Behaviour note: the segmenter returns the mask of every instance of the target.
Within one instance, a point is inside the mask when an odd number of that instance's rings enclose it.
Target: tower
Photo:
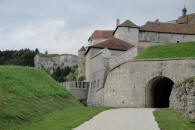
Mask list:
[[[187,10],[185,6],[184,7],[182,10],[182,15],[184,18],[187,14]]]
[[[79,78],[81,76],[85,76],[85,59],[84,55],[86,51],[85,47],[83,45],[80,50],[78,52],[78,72]]]
[[[130,43],[134,45],[134,46],[138,46],[138,41],[139,41],[138,37],[139,33],[139,27],[135,24],[129,20],[127,20],[121,24],[118,25],[114,32],[114,37],[119,39]]]

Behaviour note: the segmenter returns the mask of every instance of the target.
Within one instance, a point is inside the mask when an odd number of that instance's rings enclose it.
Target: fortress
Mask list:
[[[155,105],[151,95],[150,88],[146,86],[154,86],[154,80],[156,84],[160,80],[171,81],[166,83],[168,84],[175,83],[191,76],[195,76],[195,59],[185,59],[147,60],[137,61],[132,59],[141,51],[145,48],[152,45],[169,44],[184,42],[195,41],[195,13],[187,15],[187,10],[185,7],[182,11],[182,15],[176,20],[165,22],[161,22],[158,20],[151,22],[146,22],[146,24],[142,26],[138,26],[130,20],[128,20],[120,24],[120,20],[117,18],[115,30],[95,30],[88,40],[89,46],[81,48],[78,52],[79,61],[78,64],[80,75],[85,75],[86,81],[90,83],[87,101],[87,105],[98,106],[125,107],[154,107]],[[175,70],[175,67],[181,69]],[[188,71],[186,73],[185,71],[187,67]]]
[[[195,75],[195,58],[165,59],[157,59],[135,60],[134,59],[143,49],[149,46],[154,45],[171,44],[183,42],[195,41],[195,13],[191,14],[187,14],[187,10],[185,7],[182,11],[182,15],[176,20],[165,22],[161,22],[157,20],[151,22],[147,22],[143,26],[139,26],[129,20],[122,23],[117,18],[115,30],[95,30],[88,40],[88,47],[82,47],[78,52],[78,57],[73,57],[74,61],[70,65],[78,63],[78,68],[79,76],[85,76],[85,87],[80,87],[82,83],[65,83],[67,88],[76,94],[75,98],[83,97],[87,97],[87,104],[90,106],[99,106],[122,107],[169,107],[169,98],[173,84],[184,79]],[[68,63],[64,60],[60,60],[59,65],[55,62],[49,63],[51,60],[48,61],[37,56],[35,62],[37,68],[50,68]],[[191,99],[195,97],[188,97]],[[162,86],[167,86],[163,88]],[[68,84],[72,85],[67,86]]]

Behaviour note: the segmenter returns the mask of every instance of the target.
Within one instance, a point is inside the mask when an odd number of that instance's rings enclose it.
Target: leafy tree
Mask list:
[[[34,66],[34,57],[37,53],[38,52],[28,49],[22,49],[18,51],[16,50],[12,50],[0,51],[0,65],[14,65],[29,66]]]
[[[36,54],[39,54],[40,53],[38,48],[36,48],[35,51]]]
[[[79,81],[84,81],[85,80],[85,76],[80,76],[78,80]]]
[[[77,66],[73,66],[73,67],[66,66],[66,67],[61,69],[60,67],[57,67],[55,71],[54,69],[54,74],[53,72],[52,77],[56,80],[60,82],[71,81],[76,81],[78,73]]]

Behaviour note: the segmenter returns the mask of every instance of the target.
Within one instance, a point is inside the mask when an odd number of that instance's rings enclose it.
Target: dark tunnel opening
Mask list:
[[[162,108],[169,107],[169,99],[171,92],[173,84],[174,84],[170,79],[166,78],[162,78],[162,79],[157,80],[152,87],[153,91],[152,89],[153,95],[152,93],[153,97],[152,97],[153,99],[153,107],[156,108]]]

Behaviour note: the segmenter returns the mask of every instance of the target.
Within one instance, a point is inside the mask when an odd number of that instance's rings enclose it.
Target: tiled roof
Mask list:
[[[139,26],[138,26],[131,21],[129,20],[127,20],[121,24],[119,24],[113,32],[113,36],[118,28],[119,27],[126,27],[135,28],[139,28]]]
[[[92,46],[89,46],[89,47],[85,54],[87,54],[90,48],[99,48],[103,49],[106,48],[110,49],[115,50],[125,51],[135,46],[133,46],[133,45],[129,43],[119,39],[114,38],[110,38],[112,39],[109,39],[105,41]]]
[[[118,25],[118,27],[128,27],[139,28],[139,26],[138,26],[131,21],[129,20],[127,20],[121,24]]]
[[[186,24],[180,24],[172,23],[168,23],[152,22],[148,22],[139,29],[142,31],[147,31],[156,32],[169,33],[184,34],[195,34],[195,26]]]
[[[182,17],[182,16],[177,19],[176,22],[176,23],[183,24],[195,25],[195,13],[187,15],[184,17]]]
[[[89,40],[98,39],[109,39],[113,37],[112,32],[113,34],[113,30],[95,30],[91,36],[90,35]]]

